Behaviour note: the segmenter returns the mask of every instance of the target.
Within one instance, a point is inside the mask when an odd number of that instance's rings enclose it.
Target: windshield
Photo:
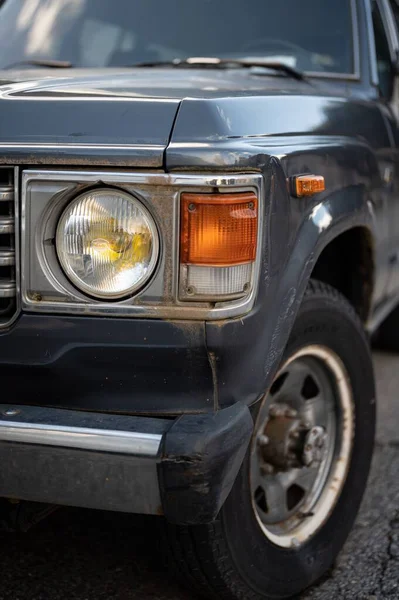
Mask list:
[[[353,42],[350,0],[278,0],[169,0],[5,0],[0,12],[0,69],[19,62],[33,60],[66,60],[76,67],[112,67],[127,66],[142,62],[165,61],[190,57],[263,58],[281,61],[301,71],[347,73],[353,73]]]

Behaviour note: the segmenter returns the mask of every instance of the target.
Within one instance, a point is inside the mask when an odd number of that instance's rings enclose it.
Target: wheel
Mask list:
[[[399,352],[399,306],[397,306],[389,315],[382,324],[381,324],[375,337],[375,346],[379,349],[394,352]]]
[[[372,455],[375,427],[375,403],[373,370],[369,346],[361,324],[353,309],[337,291],[326,285],[312,281],[307,290],[282,361],[282,365],[270,389],[254,412],[255,424],[253,439],[246,458],[231,492],[216,522],[210,525],[186,527],[166,525],[168,552],[176,573],[187,583],[207,597],[229,600],[264,600],[268,598],[288,598],[302,591],[326,572],[339,552],[353,524],[365,489]]]

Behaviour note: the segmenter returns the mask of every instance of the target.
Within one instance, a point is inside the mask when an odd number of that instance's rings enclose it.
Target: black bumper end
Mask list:
[[[244,458],[253,431],[253,421],[248,407],[240,403],[211,415],[186,415],[176,420],[164,439],[163,448],[163,458],[158,468],[163,509],[166,517],[170,522],[178,524],[196,524],[212,522],[218,514],[230,492]]]

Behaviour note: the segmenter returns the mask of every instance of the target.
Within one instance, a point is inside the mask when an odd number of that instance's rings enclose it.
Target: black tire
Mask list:
[[[379,349],[391,352],[399,352],[399,306],[394,309],[380,326],[372,343]]]
[[[330,348],[340,357],[348,372],[354,398],[355,434],[348,472],[339,497],[329,517],[313,536],[299,548],[285,548],[275,545],[265,536],[257,522],[252,506],[249,489],[249,452],[232,490],[216,522],[210,525],[184,527],[165,524],[167,553],[175,574],[187,585],[205,597],[228,600],[260,600],[292,597],[311,585],[330,568],[350,532],[358,511],[366,485],[372,456],[375,428],[375,398],[373,370],[369,345],[361,323],[352,307],[342,295],[327,285],[312,280],[307,290],[288,344],[285,353],[285,360],[302,347],[313,344],[321,344]]]

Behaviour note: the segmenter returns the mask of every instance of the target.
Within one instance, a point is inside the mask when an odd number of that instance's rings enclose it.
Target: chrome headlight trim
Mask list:
[[[150,318],[185,320],[217,320],[242,316],[252,309],[257,294],[260,270],[265,208],[264,185],[262,174],[168,174],[156,172],[141,172],[60,170],[50,169],[25,169],[22,174],[22,217],[21,221],[22,241],[22,271],[21,276],[22,306],[25,311],[37,313],[136,318]],[[64,207],[79,193],[87,187],[100,184],[104,187],[115,187],[137,198],[149,210],[159,229],[161,251],[155,273],[143,289],[138,291],[133,297],[120,301],[106,302],[89,298],[72,286],[58,264],[58,271],[49,253],[52,244],[51,231],[46,230],[45,220],[57,222]],[[259,250],[254,268],[253,285],[247,296],[237,299],[230,299],[216,304],[202,301],[189,303],[179,300],[179,275],[180,195],[185,192],[215,192],[225,193],[253,191],[258,196],[259,208],[258,245]],[[51,188],[51,197],[44,198],[46,188]],[[42,293],[43,284],[47,291]]]

